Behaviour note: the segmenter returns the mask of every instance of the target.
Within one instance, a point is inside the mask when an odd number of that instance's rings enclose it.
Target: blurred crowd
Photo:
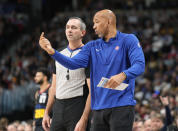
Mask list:
[[[156,4],[150,11],[151,6],[148,6],[150,10],[136,10],[136,8],[131,8],[128,10],[114,10],[117,16],[117,24],[118,28],[121,32],[132,33],[137,36],[144,51],[146,62],[146,66],[145,73],[136,79],[135,96],[137,103],[135,107],[136,115],[133,131],[153,131],[160,130],[165,124],[170,130],[178,128],[178,49],[178,9],[174,8],[177,3],[173,0],[175,4],[168,2],[170,7],[166,10],[160,9],[155,9]],[[48,21],[42,21],[40,25],[36,26],[29,30],[29,15],[13,9],[7,11],[0,7],[0,53],[1,51],[0,60],[0,116],[6,116],[20,110],[21,112],[27,109],[33,109],[34,103],[34,92],[38,87],[34,82],[34,75],[38,67],[46,65],[46,66],[50,71],[52,68],[52,60],[44,51],[40,49],[38,43],[39,37],[42,31],[45,32],[45,36],[50,40],[54,48],[58,49],[67,45],[64,30],[65,32],[65,24],[70,16],[76,16],[81,17],[86,22],[87,28],[87,33],[84,39],[84,44],[88,41],[96,38],[92,27],[93,25],[92,18],[95,12],[96,11],[68,12],[61,13],[61,12],[56,13],[53,18]],[[25,122],[13,121],[10,117],[9,120],[2,118],[0,122],[0,131],[6,126],[8,128],[20,128],[20,126],[32,128],[32,122],[30,121]],[[160,0],[144,0],[153,4],[155,4]],[[159,96],[168,96],[166,105],[166,100],[161,100]],[[157,7],[164,7],[164,2],[161,4]],[[127,0],[128,3],[132,3],[132,1]],[[143,9],[145,5],[140,2],[140,5],[144,5]],[[156,129],[151,129],[155,127]]]
[[[32,120],[24,121],[19,121],[17,120],[9,124],[9,123],[8,119],[4,118],[3,117],[0,121],[0,125],[4,125],[0,128],[0,131],[33,131],[34,130],[33,127],[34,129],[33,122]]]

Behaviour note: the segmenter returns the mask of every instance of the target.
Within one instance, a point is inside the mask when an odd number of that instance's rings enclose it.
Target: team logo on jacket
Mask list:
[[[119,50],[119,46],[116,46],[115,49],[116,51]]]

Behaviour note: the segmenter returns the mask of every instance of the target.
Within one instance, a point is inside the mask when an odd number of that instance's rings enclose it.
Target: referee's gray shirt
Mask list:
[[[84,68],[80,68],[75,70],[70,70],[60,64],[56,61],[55,60],[56,71],[56,98],[59,99],[65,99],[72,98],[78,96],[83,96],[84,94],[83,86],[85,85],[85,78],[86,80],[85,70]],[[71,57],[75,56],[79,51],[80,53],[81,48],[78,48],[74,50],[70,50],[68,47],[59,52],[66,56]],[[69,74],[69,80],[67,80],[66,75]],[[67,70],[69,70],[69,73],[67,73]],[[54,73],[55,75],[55,72],[53,72]]]

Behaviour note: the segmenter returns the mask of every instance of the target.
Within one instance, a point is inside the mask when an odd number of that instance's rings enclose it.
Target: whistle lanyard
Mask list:
[[[70,77],[69,76],[69,69],[67,69],[67,73],[66,78],[68,81]],[[72,53],[71,51],[70,57],[71,59],[72,55],[73,51]]]

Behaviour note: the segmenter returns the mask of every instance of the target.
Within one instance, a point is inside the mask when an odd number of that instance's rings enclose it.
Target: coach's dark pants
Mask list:
[[[75,127],[77,123],[80,119],[84,109],[86,100],[83,96],[79,97],[73,98],[61,100],[56,99],[53,110],[53,114],[52,121],[50,128],[50,131],[74,131]]]
[[[94,110],[93,113],[92,121],[91,126],[91,131],[132,131],[132,128],[134,120],[134,106],[124,106],[122,107],[117,107],[108,109],[98,110]]]

